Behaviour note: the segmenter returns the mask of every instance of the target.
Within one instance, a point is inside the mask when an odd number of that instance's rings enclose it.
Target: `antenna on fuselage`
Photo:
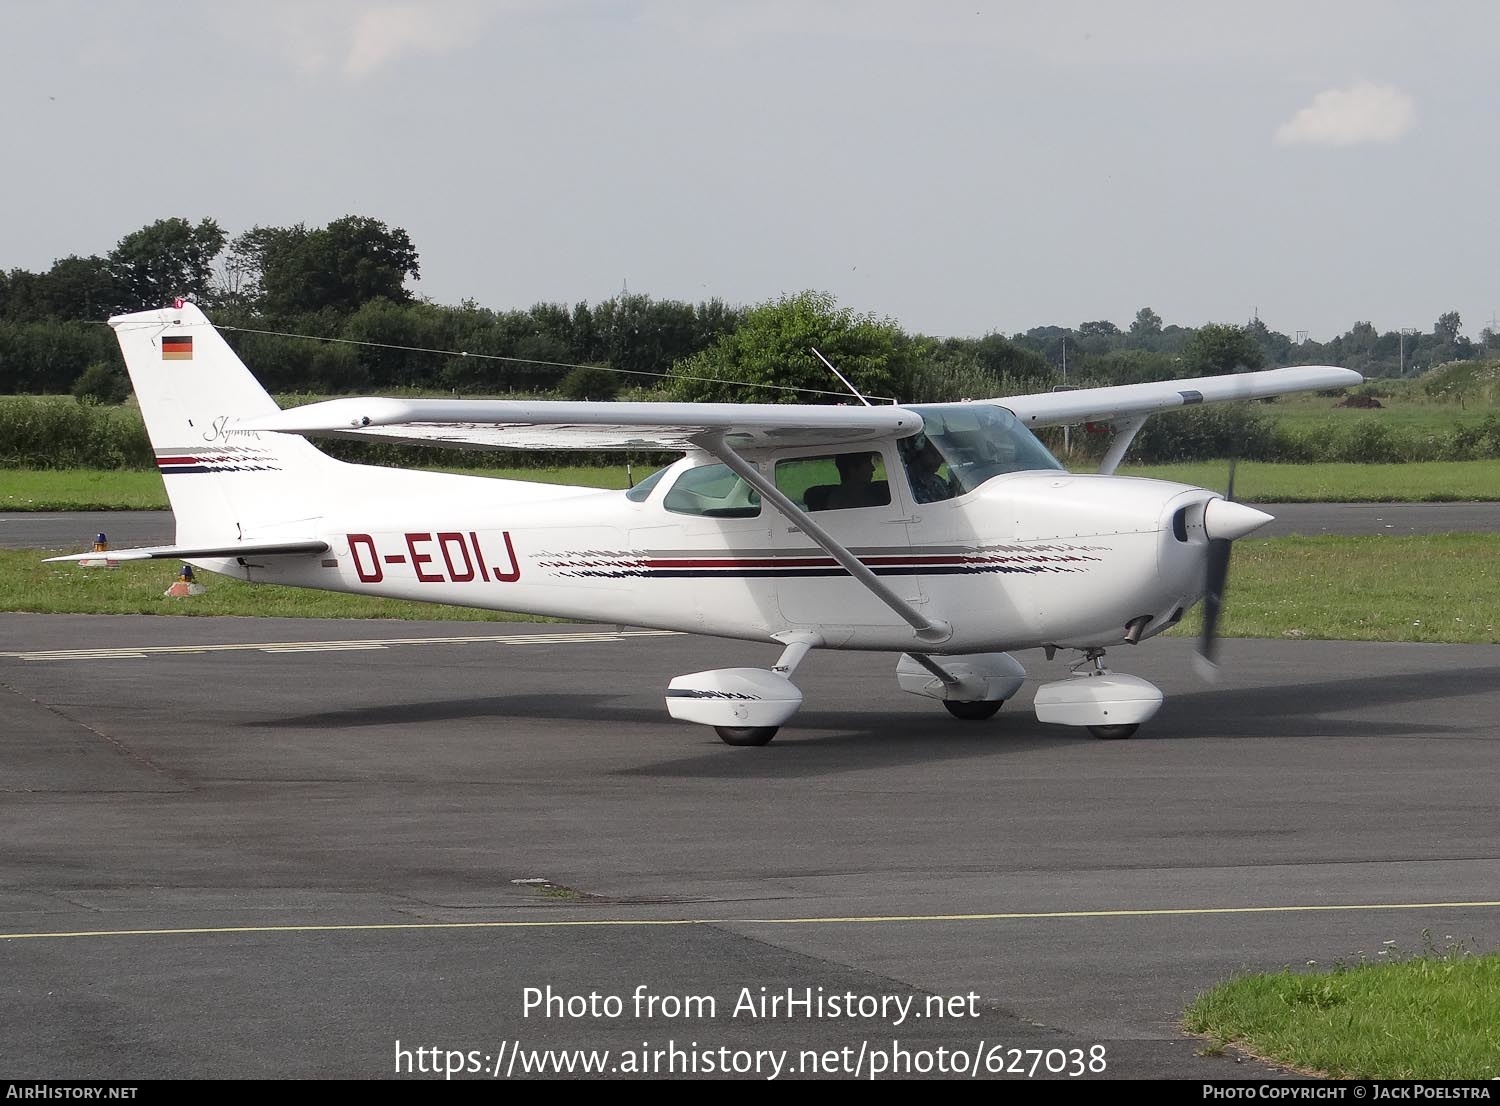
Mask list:
[[[837,378],[847,389],[867,407],[873,406],[843,375],[816,347],[809,347],[811,351]]]

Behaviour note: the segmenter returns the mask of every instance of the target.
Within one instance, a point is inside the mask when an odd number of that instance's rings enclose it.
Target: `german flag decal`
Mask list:
[[[162,338],[162,360],[189,360],[193,358],[192,336],[186,336],[166,336]]]

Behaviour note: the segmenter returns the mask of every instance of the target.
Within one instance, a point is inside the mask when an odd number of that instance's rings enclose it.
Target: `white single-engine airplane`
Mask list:
[[[1359,384],[1360,374],[1337,367],[1310,367],[946,404],[876,407],[346,398],[281,411],[194,304],[112,318],[177,522],[176,545],[110,552],[111,559],[175,558],[240,579],[778,643],[784,651],[768,669],[730,667],[672,679],[665,698],[671,716],[711,726],[730,745],[764,745],[802,704],[792,674],[814,647],[896,652],[899,687],[940,701],[957,719],[987,719],[1021,687],[1025,671],[1008,651],[1031,648],[1080,650],[1072,677],[1038,687],[1034,713],[1043,722],[1086,727],[1099,738],[1125,738],[1159,709],[1163,694],[1147,681],[1104,668],[1105,648],[1156,636],[1205,595],[1204,655],[1210,651],[1232,543],[1271,517],[1204,488],[1112,474],[1151,413],[1197,404]],[[481,448],[683,450],[685,457],[624,492],[355,465],[331,459],[305,440],[308,435]],[[1116,433],[1097,475],[1070,475],[1030,431],[1032,427],[1112,421]]]

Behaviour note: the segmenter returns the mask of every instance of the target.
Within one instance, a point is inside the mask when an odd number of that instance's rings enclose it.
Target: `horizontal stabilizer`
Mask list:
[[[305,541],[266,540],[262,541],[245,541],[215,546],[200,545],[147,547],[92,552],[48,558],[47,562],[73,562],[94,560],[125,561],[160,559],[179,560],[199,558],[281,555],[313,555],[327,552],[330,547],[324,541]]]

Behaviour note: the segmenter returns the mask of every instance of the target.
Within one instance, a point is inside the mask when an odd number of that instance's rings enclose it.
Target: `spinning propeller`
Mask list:
[[[1235,461],[1231,461],[1229,476],[1224,498],[1208,501],[1204,511],[1204,531],[1208,539],[1208,554],[1206,562],[1202,633],[1198,651],[1200,673],[1210,677],[1216,675],[1218,670],[1215,660],[1218,624],[1226,593],[1232,542],[1272,520],[1271,516],[1234,500]]]

